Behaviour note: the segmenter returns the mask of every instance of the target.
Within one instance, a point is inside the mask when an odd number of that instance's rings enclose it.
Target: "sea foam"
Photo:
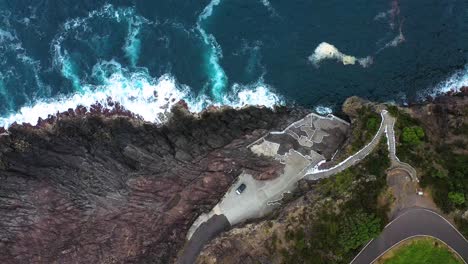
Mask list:
[[[433,87],[428,89],[424,92],[419,95],[420,99],[423,99],[427,96],[435,97],[442,94],[449,92],[459,92],[462,87],[468,87],[468,65],[465,65],[464,69],[459,70],[454,73],[445,80],[439,83]]]
[[[227,77],[224,71],[219,62],[222,57],[222,50],[220,46],[217,42],[215,38],[212,34],[208,34],[204,29],[202,25],[205,20],[206,20],[212,15],[214,7],[218,6],[221,1],[219,0],[212,0],[204,9],[200,15],[197,20],[197,28],[201,36],[203,41],[207,46],[206,56],[208,59],[205,66],[207,70],[209,77],[209,82],[205,85],[211,88],[211,92],[214,97],[218,100],[222,99],[223,94],[227,83]]]
[[[355,56],[347,55],[338,50],[335,46],[325,42],[322,42],[317,46],[312,55],[310,55],[308,59],[317,67],[323,60],[332,59],[336,60],[343,63],[343,65],[353,65],[357,63],[363,67],[367,67],[373,63],[372,57],[369,56],[365,58],[356,58]]]
[[[164,113],[168,112],[173,105],[182,99],[186,101],[190,111],[199,112],[209,105],[229,105],[235,107],[241,107],[247,105],[261,105],[269,107],[283,103],[282,98],[272,92],[270,87],[261,81],[248,85],[234,84],[230,92],[223,97],[221,101],[214,101],[205,95],[195,96],[189,87],[178,83],[174,77],[168,74],[155,78],[150,77],[146,71],[129,73],[117,65],[113,68],[119,68],[114,73],[107,77],[103,74],[104,81],[102,85],[96,86],[84,84],[81,91],[69,96],[60,96],[54,99],[44,100],[36,100],[32,105],[24,106],[15,113],[5,117],[0,117],[0,127],[9,127],[13,122],[37,124],[38,118],[46,118],[50,115],[76,108],[80,105],[88,108],[95,103],[99,103],[105,107],[113,108],[107,104],[108,99],[119,102],[122,106],[134,113],[140,115],[144,120],[157,123],[164,123]],[[107,62],[108,67],[113,62]]]

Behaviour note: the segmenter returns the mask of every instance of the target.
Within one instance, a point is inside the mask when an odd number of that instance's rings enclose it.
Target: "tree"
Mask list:
[[[378,119],[374,117],[370,117],[367,122],[366,127],[369,131],[374,133],[374,131],[377,131],[379,126],[379,121]]]
[[[403,143],[406,143],[410,145],[416,145],[420,144],[425,135],[424,131],[421,127],[417,126],[413,126],[415,127],[406,127],[403,129],[402,138]]]
[[[454,204],[457,205],[463,205],[465,202],[465,198],[463,193],[457,192],[449,192],[448,195],[449,200]]]
[[[340,226],[340,234],[339,243],[346,252],[357,249],[371,239],[377,237],[381,230],[381,219],[377,217],[373,214],[369,214],[361,211],[358,211],[344,218],[342,223]]]

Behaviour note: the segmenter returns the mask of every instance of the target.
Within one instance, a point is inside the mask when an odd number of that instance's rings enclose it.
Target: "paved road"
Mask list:
[[[444,242],[460,255],[464,259],[465,263],[468,261],[468,242],[448,221],[438,214],[430,210],[423,208],[411,208],[401,213],[397,218],[387,225],[379,237],[371,241],[356,257],[351,263],[354,264],[369,264],[376,260],[381,255],[401,241],[414,236],[432,236]]]
[[[223,215],[214,215],[205,222],[199,227],[185,246],[177,260],[176,264],[190,264],[194,263],[197,257],[205,244],[217,235],[222,232],[230,228],[229,220]]]

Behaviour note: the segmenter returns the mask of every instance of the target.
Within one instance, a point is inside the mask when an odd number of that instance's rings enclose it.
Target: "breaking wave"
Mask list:
[[[419,95],[420,99],[424,99],[424,97],[428,96],[435,97],[442,94],[449,92],[459,92],[462,87],[468,87],[468,65],[466,65],[465,68],[457,71],[445,80],[441,82],[434,87],[431,88]]]
[[[114,101],[119,102],[124,108],[140,116],[147,121],[159,123],[164,122],[166,117],[165,113],[175,104],[181,100],[186,101],[190,111],[199,112],[209,105],[229,105],[235,107],[241,107],[245,105],[264,105],[270,107],[284,102],[281,97],[271,92],[271,88],[260,78],[257,82],[249,84],[234,84],[227,90],[227,78],[219,62],[222,57],[222,51],[213,35],[206,33],[202,25],[212,15],[214,7],[220,4],[220,0],[213,0],[197,18],[196,28],[206,46],[206,64],[209,80],[199,94],[195,94],[189,86],[179,83],[169,70],[158,77],[151,76],[147,67],[137,66],[142,43],[140,37],[145,26],[156,24],[137,14],[134,8],[115,8],[111,4],[90,12],[86,16],[67,20],[62,26],[60,31],[53,39],[51,45],[52,65],[64,78],[69,80],[73,89],[71,93],[66,92],[54,98],[36,96],[17,111],[7,111],[7,115],[0,117],[0,127],[9,127],[13,122],[36,124],[39,118],[43,118],[81,106],[89,108],[92,104],[98,103],[107,108],[112,109],[113,105],[108,103]],[[106,51],[114,48],[122,42],[123,56],[131,63],[127,66]],[[117,42],[104,32],[105,28],[116,25],[126,30],[117,32]],[[0,31],[0,41],[9,42],[16,41],[15,36],[8,31]],[[8,93],[1,77],[0,82],[0,99]],[[89,60],[94,60],[92,70],[88,64],[82,64],[82,56],[90,56]],[[76,45],[83,45],[88,54],[83,54],[76,51]],[[206,87],[211,89],[211,94],[205,92]]]
[[[82,90],[82,81],[79,73],[80,69],[77,61],[65,47],[64,43],[71,40],[74,43],[87,43],[91,48],[90,53],[94,53],[93,56],[98,57],[106,53],[108,43],[112,43],[113,39],[108,39],[108,34],[101,34],[97,39],[95,30],[102,29],[91,26],[91,23],[103,24],[106,25],[110,23],[127,24],[127,32],[122,50],[129,61],[131,66],[135,67],[138,61],[140,55],[141,43],[139,36],[143,25],[150,25],[154,23],[145,18],[136,14],[135,8],[115,8],[111,5],[107,4],[100,9],[89,12],[87,16],[78,18],[70,19],[65,22],[60,33],[56,36],[52,42],[53,65],[61,72],[62,76],[71,81],[73,87],[76,92]],[[93,43],[93,40],[98,43]]]
[[[204,9],[200,15],[197,20],[197,28],[201,36],[203,41],[207,46],[208,48],[206,56],[207,59],[206,66],[209,78],[209,82],[205,86],[205,88],[211,88],[211,92],[214,98],[219,101],[223,99],[223,93],[227,83],[227,77],[224,71],[219,62],[222,57],[222,50],[220,46],[217,42],[215,38],[212,34],[208,34],[203,28],[202,24],[212,15],[214,8],[220,4],[221,0],[212,0]]]
[[[88,108],[95,103],[99,103],[105,107],[112,108],[108,103],[110,100],[119,102],[122,106],[134,113],[139,115],[146,121],[161,123],[165,121],[165,115],[175,103],[182,99],[186,101],[191,112],[199,112],[209,105],[220,105],[225,104],[235,107],[241,107],[245,105],[264,105],[268,107],[283,103],[282,98],[271,92],[271,88],[261,80],[251,85],[234,84],[230,93],[224,96],[221,103],[211,101],[206,95],[195,96],[191,91],[190,87],[178,83],[174,77],[168,74],[162,76],[158,78],[152,78],[145,69],[135,72],[130,72],[115,61],[102,61],[93,67],[93,77],[103,79],[103,84],[99,85],[83,84],[80,91],[72,95],[46,100],[38,100],[32,105],[22,107],[17,113],[0,118],[0,127],[9,127],[13,122],[37,124],[38,118],[47,118],[49,115],[75,108],[80,105]]]

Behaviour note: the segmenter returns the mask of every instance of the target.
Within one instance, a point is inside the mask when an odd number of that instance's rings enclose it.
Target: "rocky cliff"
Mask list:
[[[244,147],[271,129],[280,130],[293,121],[304,116],[305,111],[280,108],[274,110],[252,107],[235,110],[230,108],[212,109],[195,116],[189,113],[180,105],[173,109],[173,116],[167,124],[162,126],[144,122],[130,115],[92,113],[84,111],[70,111],[45,122],[41,120],[39,128],[26,125],[14,125],[0,136],[0,253],[0,263],[170,263],[184,242],[187,229],[201,212],[210,210],[242,170],[248,170],[259,179],[271,179],[282,169],[282,165],[272,160],[255,156]]]
[[[353,168],[321,182],[302,182],[298,194],[282,207],[279,211],[263,220],[236,227],[222,234],[206,245],[196,261],[200,264],[225,263],[348,263],[369,239],[364,239],[347,250],[345,245],[340,244],[348,237],[340,235],[347,231],[345,223],[351,219],[360,219],[351,225],[357,227],[363,220],[379,216],[381,228],[386,224],[389,206],[396,201],[386,187],[386,170],[389,164],[382,163],[388,155],[383,153],[388,148],[384,145],[361,163]],[[466,180],[457,179],[458,176],[466,179],[467,167],[462,162],[467,161],[468,129],[468,95],[466,91],[458,94],[443,96],[431,101],[406,107],[386,106],[398,112],[397,128],[397,141],[401,141],[402,130],[420,125],[427,134],[416,146],[403,142],[398,143],[400,153],[405,161],[409,162],[417,168],[423,187],[430,186],[438,207],[450,202],[448,195],[450,183],[468,184]],[[374,117],[368,113],[378,111],[384,106],[355,97],[350,97],[343,106],[343,111],[351,118],[353,130],[342,153],[337,155],[338,159],[345,159],[339,155],[349,155],[354,144],[363,145],[370,122]],[[454,216],[460,230],[468,233],[468,210],[466,206],[458,204],[450,214]],[[452,159],[444,163],[441,155],[450,156],[456,154],[459,164],[455,171]],[[440,148],[450,149],[442,153],[438,153]],[[445,173],[441,176],[436,173],[438,169]],[[403,150],[412,153],[404,155]],[[362,235],[362,228],[357,234]]]

